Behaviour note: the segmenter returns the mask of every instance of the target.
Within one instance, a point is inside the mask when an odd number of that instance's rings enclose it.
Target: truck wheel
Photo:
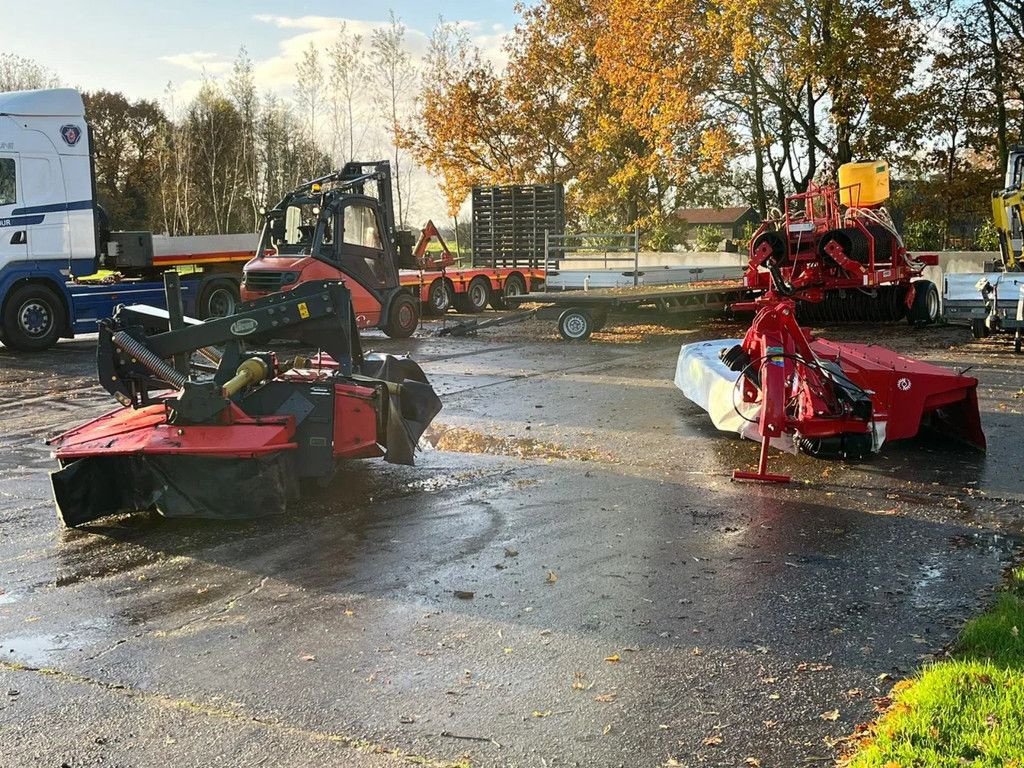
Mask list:
[[[451,308],[451,291],[447,281],[443,278],[437,278],[430,286],[428,290],[428,299],[425,305],[427,312],[432,315],[443,315]]]
[[[520,296],[526,293],[526,288],[524,279],[516,273],[508,277],[505,282],[502,291],[494,293],[491,298],[491,304],[492,308],[500,310],[506,309],[517,306],[515,302],[510,302],[506,301],[507,298]]]
[[[582,341],[589,338],[594,329],[594,323],[592,315],[588,310],[579,308],[571,308],[563,311],[558,320],[558,330],[563,339],[571,341]]]
[[[912,304],[907,315],[908,323],[912,325],[936,323],[939,313],[940,302],[937,287],[929,280],[920,280],[913,283],[915,293]]]
[[[386,335],[392,338],[407,338],[413,335],[418,326],[419,319],[418,310],[418,302],[410,295],[406,293],[399,293],[392,301],[388,311],[388,323],[383,329]]]
[[[457,293],[454,298],[455,307],[460,313],[475,314],[484,311],[490,299],[490,288],[489,281],[481,275],[472,279],[464,293]]]
[[[22,351],[40,351],[55,345],[66,322],[64,306],[60,297],[52,290],[44,285],[34,284],[27,284],[13,291],[3,308],[4,343],[11,348]]]
[[[240,298],[238,285],[231,280],[220,279],[211,281],[203,290],[197,310],[200,319],[206,319],[212,317],[224,317],[234,314]]]

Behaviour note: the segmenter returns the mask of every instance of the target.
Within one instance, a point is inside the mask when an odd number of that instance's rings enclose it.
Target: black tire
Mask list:
[[[4,344],[13,349],[27,352],[44,350],[54,345],[59,338],[66,324],[66,313],[62,299],[55,291],[44,285],[38,284],[27,284],[13,290],[3,308]]]
[[[1019,329],[1015,332],[1014,339],[1014,350],[1015,354],[1021,354],[1022,348],[1022,335]]]
[[[594,321],[590,311],[580,308],[569,308],[561,313],[558,319],[558,330],[563,339],[570,341],[583,341],[588,339],[594,330]]]
[[[209,282],[203,289],[197,309],[199,319],[206,319],[212,317],[223,317],[234,314],[240,301],[239,286],[235,281],[228,279],[217,279]]]
[[[979,340],[986,338],[991,334],[984,319],[972,319],[971,328],[972,335],[974,339]]]
[[[524,278],[517,274],[512,274],[507,278],[501,291],[493,293],[490,304],[494,309],[501,310],[517,307],[517,303],[505,301],[507,297],[515,297],[520,296],[526,293],[526,284]]]
[[[388,309],[388,321],[383,329],[385,334],[391,338],[407,338],[413,335],[419,325],[419,303],[414,297],[407,293],[399,293],[393,299]]]
[[[489,282],[486,278],[478,276],[472,279],[464,292],[454,294],[454,305],[459,312],[470,314],[476,314],[484,311],[490,300],[490,287]]]
[[[443,315],[451,308],[452,302],[452,293],[449,285],[446,279],[439,277],[429,286],[427,300],[424,304],[425,312],[433,316]]]
[[[912,304],[907,314],[908,323],[912,325],[932,324],[937,321],[940,308],[940,302],[937,287],[929,280],[920,280],[913,283],[915,293]]]

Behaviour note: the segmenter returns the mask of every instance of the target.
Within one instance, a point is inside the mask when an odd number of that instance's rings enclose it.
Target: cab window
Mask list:
[[[0,206],[13,204],[17,202],[16,185],[16,173],[15,162],[13,158],[0,158]]]
[[[350,205],[345,208],[343,226],[344,230],[343,241],[346,244],[382,250],[381,235],[378,228],[375,212],[372,207],[364,205]]]

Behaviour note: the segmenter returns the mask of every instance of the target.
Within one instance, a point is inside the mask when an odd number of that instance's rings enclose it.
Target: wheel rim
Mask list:
[[[415,313],[411,304],[403,302],[399,308],[398,317],[399,326],[404,329],[411,327],[415,322]]]
[[[506,282],[504,292],[507,297],[514,297],[522,295],[523,291],[519,281],[515,279],[511,279]]]
[[[436,311],[443,311],[447,309],[449,304],[449,297],[447,287],[443,282],[435,284],[431,291],[431,304]]]
[[[937,291],[933,290],[929,290],[927,296],[927,305],[928,319],[930,322],[935,320],[939,314],[939,303]]]
[[[586,319],[581,314],[573,314],[564,319],[563,328],[567,336],[575,339],[580,338],[584,335],[587,329]]]
[[[27,335],[34,338],[45,337],[51,329],[53,321],[53,313],[51,307],[46,303],[38,299],[30,299],[22,304],[18,313],[18,321],[20,329]]]
[[[479,307],[485,306],[487,302],[487,291],[482,283],[476,283],[470,286],[469,297],[474,306]]]
[[[236,301],[232,292],[226,288],[217,288],[211,294],[208,303],[208,314],[212,317],[224,317],[234,313],[236,305]]]

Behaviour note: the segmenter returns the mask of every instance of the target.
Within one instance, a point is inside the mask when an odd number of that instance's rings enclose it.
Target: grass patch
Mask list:
[[[893,687],[891,706],[870,731],[857,750],[844,764],[852,768],[938,768],[972,766],[976,768],[1024,768],[1024,567],[1011,572],[1005,590],[1001,592],[991,610],[965,624],[950,659],[927,666],[918,675]]]

